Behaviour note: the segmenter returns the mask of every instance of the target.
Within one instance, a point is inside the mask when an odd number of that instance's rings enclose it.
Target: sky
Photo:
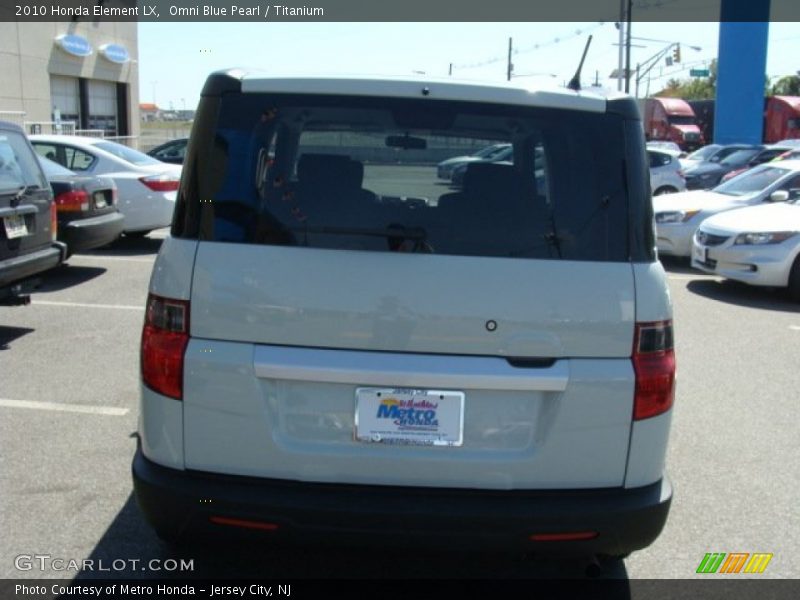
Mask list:
[[[509,36],[513,39],[514,79],[562,85],[573,76],[589,34],[594,37],[583,70],[583,85],[599,80],[600,85],[616,89],[617,81],[609,77],[618,64],[618,31],[613,23],[281,23],[208,23],[192,22],[172,23],[140,22],[139,27],[139,54],[140,102],[155,102],[162,108],[195,109],[205,78],[214,70],[235,67],[254,69],[273,74],[336,74],[447,77],[452,62],[454,78],[494,82],[506,80]],[[704,68],[717,54],[719,23],[632,23],[631,66],[645,62],[675,41],[681,44],[682,64],[667,68],[662,58],[650,73],[649,89],[647,78],[641,79],[640,96],[660,90],[670,78],[688,79],[690,68]],[[770,23],[766,74],[775,80],[781,76],[794,75],[800,70],[800,23]]]

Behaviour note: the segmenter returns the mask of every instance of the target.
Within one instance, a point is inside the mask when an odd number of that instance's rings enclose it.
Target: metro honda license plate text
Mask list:
[[[464,393],[456,391],[383,388],[358,388],[356,394],[355,436],[358,441],[378,443],[388,443],[443,446],[460,446],[463,442],[463,419]]]

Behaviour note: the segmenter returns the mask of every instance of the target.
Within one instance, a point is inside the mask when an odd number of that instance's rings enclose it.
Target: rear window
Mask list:
[[[6,131],[0,130],[0,192],[16,191],[21,188],[30,186],[47,187],[47,183],[43,180],[41,171],[33,154],[22,135],[12,131]]]
[[[622,261],[629,260],[624,128],[619,115],[474,103],[407,99],[293,95],[229,94],[218,100],[217,121],[208,131],[198,130],[181,189],[175,234],[222,242],[283,245],[346,250],[415,252],[473,256]],[[471,154],[476,147],[509,143],[510,148],[500,161],[495,154],[470,163],[455,182],[437,179],[437,164],[449,158]]]
[[[93,144],[97,147],[125,161],[136,166],[154,165],[161,162],[147,155],[117,143],[104,141]]]

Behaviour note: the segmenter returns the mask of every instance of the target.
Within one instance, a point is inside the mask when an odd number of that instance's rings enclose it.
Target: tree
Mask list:
[[[794,75],[790,76],[786,76],[781,78],[773,85],[769,91],[769,95],[800,96],[800,76]]]

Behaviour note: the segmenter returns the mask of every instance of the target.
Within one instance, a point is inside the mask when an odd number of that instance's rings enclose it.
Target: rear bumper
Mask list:
[[[6,287],[36,274],[57,266],[66,258],[66,248],[63,243],[53,242],[47,246],[34,252],[27,253],[0,261],[0,296],[7,292]]]
[[[132,465],[134,487],[138,503],[148,522],[163,535],[174,536],[189,533],[219,533],[232,527],[211,523],[210,517],[266,522],[279,526],[267,535],[298,541],[326,539],[362,543],[416,545],[487,549],[517,550],[556,555],[625,554],[649,546],[661,532],[667,518],[673,490],[666,476],[658,482],[641,488],[536,492],[325,484],[221,475],[166,468],[147,460],[138,449]],[[592,539],[576,541],[530,541],[530,534],[595,531],[598,535]]]
[[[124,226],[124,217],[119,211],[101,216],[83,219],[78,219],[64,223],[59,223],[58,234],[60,240],[67,244],[70,253],[97,248],[111,243],[122,233]]]

